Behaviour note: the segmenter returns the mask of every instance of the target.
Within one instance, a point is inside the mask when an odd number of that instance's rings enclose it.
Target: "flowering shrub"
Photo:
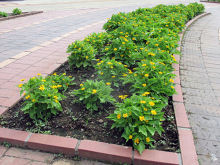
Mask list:
[[[173,77],[174,79],[175,75],[167,69],[167,65],[162,62],[157,61],[153,62],[151,61],[143,61],[138,63],[138,67],[136,67],[134,72],[123,79],[125,79],[124,83],[130,83],[132,84],[130,92],[135,92],[139,94],[142,94],[142,96],[145,96],[145,93],[148,92],[154,95],[162,95],[164,94],[168,96],[173,96],[171,95],[176,94],[174,87],[176,85],[172,84],[174,83]]]
[[[93,33],[93,34],[86,37],[83,41],[93,46],[94,49],[99,50],[103,48],[105,44],[106,45],[109,41],[110,34],[109,36],[109,34],[105,32],[100,32],[102,33]]]
[[[124,64],[129,65],[127,66],[133,65],[135,64],[134,57],[133,53],[135,52],[135,47],[134,43],[130,40],[126,39],[126,37],[120,37],[122,38],[117,38],[112,40],[112,42],[108,47],[107,45],[103,51],[104,52],[105,52],[107,57],[115,59],[118,61],[122,62]]]
[[[96,110],[97,112],[99,105],[100,107],[101,103],[111,102],[111,103],[115,102],[115,99],[110,96],[111,92],[113,90],[110,86],[110,84],[106,83],[106,84],[102,81],[98,82],[98,81],[87,80],[84,84],[80,84],[81,89],[75,90],[72,93],[79,98],[79,101],[82,101],[85,106],[86,104],[86,108],[90,110],[92,114],[93,110]]]
[[[38,77],[34,77],[30,79],[27,83],[17,85],[20,89],[21,87],[20,95],[24,95],[25,96],[25,100],[23,104],[23,106],[21,110],[29,114],[30,118],[35,120],[42,119],[46,121],[52,114],[55,115],[59,112],[57,111],[62,111],[62,108],[60,102],[65,96],[59,93],[58,94],[58,89],[62,88],[62,85],[55,83],[51,77],[47,79],[43,78],[40,73],[39,75],[38,73]],[[20,80],[24,82],[24,79]]]
[[[145,149],[145,145],[149,145],[153,146],[151,142],[155,140],[151,137],[155,134],[156,130],[160,135],[163,130],[161,126],[161,121],[165,120],[164,119],[163,116],[164,112],[161,112],[161,109],[167,105],[163,104],[160,100],[153,100],[149,97],[148,97],[133,95],[130,99],[126,99],[125,98],[124,103],[118,103],[117,106],[118,107],[108,118],[114,121],[115,122],[112,126],[112,128],[117,127],[115,128],[119,128],[121,131],[122,127],[124,131],[122,135],[126,140],[126,141],[131,140],[132,140],[134,148],[138,150],[141,154],[144,149]]]
[[[76,41],[68,46],[67,51],[67,53],[71,53],[71,54],[68,58],[69,63],[71,67],[84,68],[88,67],[93,65],[92,61],[95,60],[95,55],[96,51],[92,46],[87,43],[86,42],[77,40],[78,41]]]
[[[131,74],[132,72],[131,70],[127,69],[127,66],[122,64],[121,62],[118,62],[114,59],[111,60],[107,59],[99,60],[98,58],[98,62],[95,66],[96,70],[97,70],[98,78],[102,80],[106,83],[112,84],[113,85],[117,87],[122,83],[122,81],[121,77],[124,77],[128,75],[126,74]]]
[[[76,78],[72,78],[72,76],[66,76],[66,73],[64,73],[60,75],[59,76],[56,72],[54,73],[52,74],[54,75],[48,76],[44,79],[46,80],[53,83],[52,85],[54,86],[61,85],[59,88],[59,90],[61,90],[66,91],[69,85],[75,85],[75,83],[71,82]]]

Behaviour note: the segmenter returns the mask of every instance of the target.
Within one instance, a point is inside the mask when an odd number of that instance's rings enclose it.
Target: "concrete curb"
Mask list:
[[[180,146],[181,152],[181,157],[176,153],[154,150],[149,150],[145,149],[141,156],[136,150],[132,152],[132,147],[123,146],[112,144],[87,140],[79,140],[72,138],[41,134],[33,134],[29,132],[15,130],[3,128],[0,128],[0,142],[4,142],[6,141],[16,146],[25,147],[32,149],[37,149],[54,153],[63,153],[66,155],[76,156],[77,155],[82,157],[96,159],[104,161],[117,162],[127,163],[137,165],[150,164],[157,165],[161,164],[166,165],[177,165],[181,164],[186,165],[199,165],[198,161],[194,143],[191,129],[190,128],[183,101],[180,78],[178,72],[179,74],[179,64],[173,64],[173,67],[177,70],[173,73],[177,73],[177,77],[175,80],[176,86],[176,90],[179,95],[173,95],[174,107],[176,120],[178,129]],[[186,29],[195,21],[200,18],[211,13],[205,13],[198,16],[193,19],[186,24]],[[58,65],[52,67],[47,71],[51,73],[51,72],[59,67]],[[182,41],[182,36],[185,31],[179,34]],[[181,59],[177,57],[180,55],[175,55],[178,62]],[[4,111],[6,108],[1,107],[0,111]],[[180,44],[181,47],[181,41]]]
[[[43,13],[43,11],[34,11],[32,12],[25,12],[20,15],[14,15],[6,17],[4,17],[0,18],[0,21],[3,21],[12,19],[16,18],[23,17],[36,14]]]

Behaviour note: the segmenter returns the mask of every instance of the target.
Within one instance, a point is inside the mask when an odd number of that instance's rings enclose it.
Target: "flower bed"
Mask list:
[[[171,6],[169,13],[173,10],[178,10],[177,14],[169,17],[168,13],[162,12],[169,9],[168,7],[161,5],[151,9],[140,9],[130,14],[121,13],[117,15],[113,15],[111,19],[104,26],[108,33],[99,34],[86,38],[84,42],[76,42],[69,46],[68,51],[72,52],[69,61],[71,67],[74,66],[81,68],[94,65],[92,60],[96,59],[94,55],[97,50],[101,49],[91,43],[97,43],[101,42],[105,46],[103,51],[99,51],[98,55],[97,64],[95,64],[99,78],[105,81],[106,85],[112,85],[112,87],[122,87],[124,83],[130,86],[131,92],[136,94],[126,97],[127,93],[120,97],[123,103],[118,103],[115,112],[111,114],[109,118],[115,122],[114,126],[124,129],[123,137],[127,140],[133,142],[134,148],[138,149],[140,153],[145,149],[145,145],[152,145],[153,137],[156,130],[160,134],[162,130],[161,123],[164,119],[161,109],[169,103],[166,95],[171,96],[175,93],[173,82],[174,75],[171,72],[173,69],[171,64],[176,61],[172,54],[176,52],[178,37],[177,33],[181,31],[185,23],[189,18],[194,16],[194,11],[201,12],[202,8],[197,8],[197,4],[192,4],[186,7],[183,5],[175,6]],[[81,94],[86,90],[85,97],[80,96],[79,100],[86,100],[85,98],[98,94],[98,90],[97,86],[88,86],[85,82],[74,94]],[[36,106],[34,102],[40,99],[31,95],[29,96],[33,98],[26,97],[27,100],[32,100],[32,105]],[[86,109],[90,109],[91,104],[85,101]],[[106,35],[103,40],[94,40],[95,37],[100,38],[104,35]],[[101,104],[103,98],[97,97],[93,102],[96,102],[98,98]],[[92,103],[93,110],[96,111],[97,107]],[[45,90],[41,84],[38,90]],[[170,19],[173,23],[169,22],[170,17],[175,17],[178,19]],[[59,104],[54,97],[53,103]],[[124,20],[132,20],[125,23],[123,23]],[[164,27],[158,29],[156,25]],[[121,76],[116,82],[114,79]],[[93,45],[91,48],[87,42]],[[126,25],[119,25],[120,22]],[[187,15],[179,14],[183,12]],[[139,16],[140,21],[136,21]],[[74,63],[76,58],[78,63]],[[22,88],[27,85],[21,85]],[[194,8],[192,12],[190,8]],[[145,23],[142,19],[146,19]],[[109,74],[107,78],[105,74]],[[154,14],[147,13],[154,12]],[[76,57],[72,58],[75,54]],[[115,66],[117,69],[114,71]],[[144,13],[142,16],[140,13]],[[151,15],[148,17],[145,15]],[[162,14],[157,14],[157,12]],[[55,85],[60,85],[60,83]]]

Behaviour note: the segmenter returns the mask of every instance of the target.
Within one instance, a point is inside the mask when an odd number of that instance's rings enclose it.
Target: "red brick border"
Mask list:
[[[133,152],[131,147],[128,147],[112,144],[87,140],[78,141],[77,139],[71,138],[62,137],[50,135],[38,134],[34,134],[27,132],[9,129],[4,128],[0,128],[0,142],[6,141],[16,146],[25,147],[32,149],[38,149],[55,153],[63,153],[67,155],[78,155],[83,157],[90,158],[107,161],[128,163],[132,163],[136,165],[141,164],[150,164],[157,165],[161,164],[166,165],[179,165],[178,154],[176,153],[153,150],[145,150],[141,156],[136,150]],[[198,161],[194,143],[193,139],[192,132],[189,128],[190,128],[188,120],[184,106],[183,101],[181,89],[181,85],[176,85],[177,93],[178,91],[179,96],[174,95],[174,107],[177,124],[178,128],[180,145],[182,160],[183,165],[198,165]],[[201,17],[211,13],[205,13],[198,16],[193,19],[186,24],[186,29],[195,21]],[[57,67],[52,66],[47,71],[48,74]],[[174,68],[179,71],[179,64],[173,64]],[[1,107],[0,111],[6,111],[6,108]],[[180,82],[180,79],[175,81]],[[183,31],[180,35],[181,35],[185,32]],[[177,102],[175,104],[175,98]],[[181,47],[181,41],[180,44]]]
[[[43,11],[34,11],[30,12],[25,12],[20,15],[14,15],[6,17],[4,17],[0,18],[0,21],[5,21],[6,20],[13,19],[21,17],[23,17],[36,14],[43,13]]]

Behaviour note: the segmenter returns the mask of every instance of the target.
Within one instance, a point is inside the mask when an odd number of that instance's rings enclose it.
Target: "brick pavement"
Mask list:
[[[205,165],[213,164],[214,165],[220,164],[220,116],[220,63],[219,59],[220,55],[220,46],[219,35],[220,21],[219,23],[220,8],[219,4],[212,5],[208,5],[207,10],[213,13],[200,19],[193,24],[186,32],[183,38],[182,45],[182,54],[180,62],[180,76],[185,107],[187,111],[189,120],[193,133],[196,148],[200,164]]]

